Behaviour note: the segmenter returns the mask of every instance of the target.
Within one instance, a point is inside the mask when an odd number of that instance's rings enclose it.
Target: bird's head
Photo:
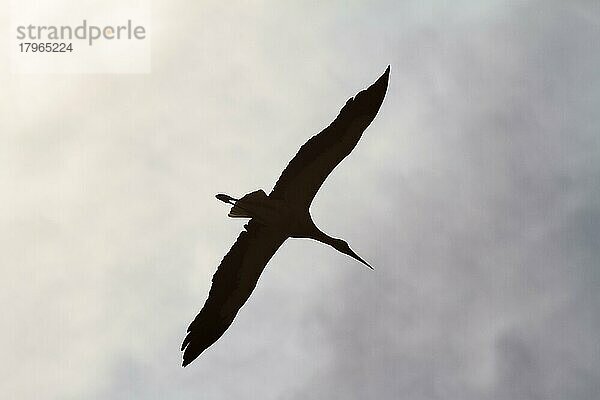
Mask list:
[[[333,243],[333,247],[337,250],[351,257],[367,266],[369,268],[373,270],[373,267],[372,267],[352,250],[347,242],[343,240],[339,239],[335,239],[335,242]]]

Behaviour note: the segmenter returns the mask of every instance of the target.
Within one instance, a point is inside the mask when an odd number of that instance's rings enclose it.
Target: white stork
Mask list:
[[[370,265],[355,253],[344,240],[331,237],[317,228],[312,219],[309,210],[312,200],[329,174],[356,146],[364,131],[374,119],[383,101],[387,88],[390,69],[389,65],[382,76],[368,88],[348,100],[336,118],[329,126],[306,142],[287,166],[269,196],[262,190],[253,191],[239,199],[223,194],[217,194],[217,199],[232,205],[229,216],[235,218],[250,218],[234,244],[222,261],[213,277],[209,296],[200,312],[189,326],[182,347],[184,368],[222,336],[232,323],[236,315],[252,293],[265,266],[280,246],[289,238],[310,238],[326,244],[345,254],[350,256],[372,269]]]

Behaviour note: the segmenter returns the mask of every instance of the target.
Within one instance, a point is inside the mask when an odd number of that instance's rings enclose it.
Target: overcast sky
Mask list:
[[[126,75],[11,75],[5,61],[0,66],[0,314],[0,393],[16,399],[376,399],[591,400],[600,397],[600,112],[600,4],[596,1],[330,1],[191,2],[152,0],[152,74]],[[179,349],[185,330],[207,297],[212,274],[242,228],[242,221],[227,219],[227,208],[213,197],[218,192],[240,195],[259,188],[269,191],[286,164],[304,141],[330,123],[348,98],[374,81],[391,64],[390,86],[381,111],[354,151],[328,179],[311,208],[316,223],[330,235],[344,238],[376,271],[313,241],[287,241],[272,259],[251,298],[226,334],[187,368],[182,369]]]

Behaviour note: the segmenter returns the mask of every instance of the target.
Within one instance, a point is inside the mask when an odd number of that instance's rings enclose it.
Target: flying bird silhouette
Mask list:
[[[389,65],[383,74],[369,87],[348,100],[336,118],[329,126],[306,142],[286,167],[269,195],[262,190],[255,191],[237,199],[225,194],[215,195],[218,199],[233,206],[227,216],[235,218],[250,218],[234,244],[222,261],[213,277],[209,296],[200,312],[189,326],[182,346],[184,367],[193,361],[206,349],[219,339],[229,327],[240,309],[248,299],[267,263],[287,238],[309,238],[322,242],[372,268],[369,264],[354,252],[344,240],[334,238],[324,233],[314,224],[309,211],[312,200],[329,174],[356,146],[364,131],[374,119],[383,101],[387,88],[390,69]]]

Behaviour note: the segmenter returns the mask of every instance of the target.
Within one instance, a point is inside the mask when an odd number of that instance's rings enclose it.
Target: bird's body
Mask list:
[[[313,222],[310,213],[307,209],[302,209],[291,206],[288,202],[267,196],[263,190],[257,190],[246,195],[239,199],[235,199],[230,196],[222,194],[217,195],[218,199],[232,205],[231,211],[228,216],[234,218],[251,218],[270,228],[280,232],[288,237],[299,238],[309,238],[316,227]]]
[[[264,268],[277,249],[289,238],[309,238],[326,244],[366,265],[372,267],[356,254],[345,241],[331,237],[320,230],[313,221],[309,211],[312,200],[331,171],[353,150],[364,131],[376,116],[386,92],[389,76],[389,66],[383,75],[372,85],[347,102],[331,125],[307,141],[286,167],[271,193],[267,195],[263,190],[257,190],[237,199],[225,194],[218,194],[216,198],[232,206],[228,216],[235,218],[250,218],[234,245],[222,261],[213,278],[210,292],[205,304],[188,329],[188,333],[182,345],[184,366],[190,363],[219,338],[231,324],[237,313],[252,293]]]

